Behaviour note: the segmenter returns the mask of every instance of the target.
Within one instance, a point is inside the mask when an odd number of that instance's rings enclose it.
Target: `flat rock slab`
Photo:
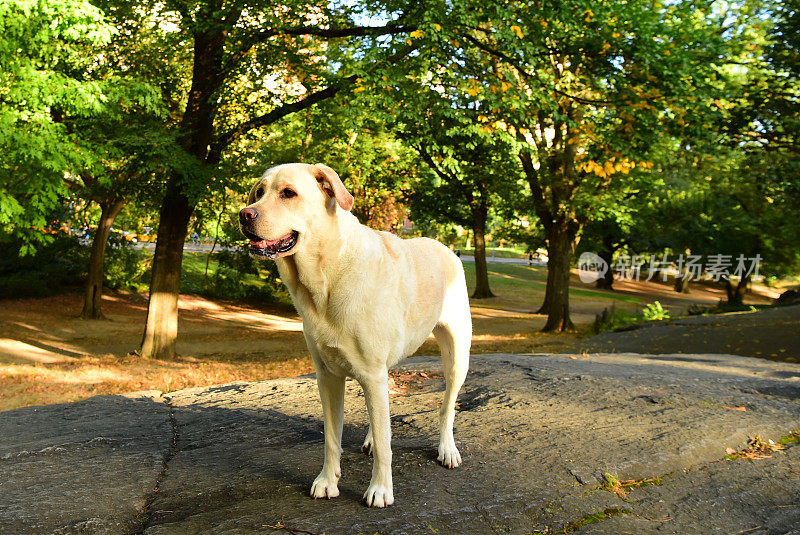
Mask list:
[[[800,525],[800,447],[790,446],[766,459],[725,460],[726,448],[743,449],[749,436],[775,440],[800,427],[800,366],[735,356],[603,354],[589,356],[551,355],[485,355],[473,357],[470,375],[460,396],[455,433],[465,465],[450,471],[436,464],[438,407],[445,387],[438,358],[411,359],[396,372],[392,407],[395,505],[385,510],[368,509],[359,502],[370,478],[371,459],[359,451],[368,424],[362,392],[356,383],[348,380],[340,496],[332,500],[312,500],[307,493],[323,462],[321,408],[313,376],[189,389],[164,395],[100,396],[75,404],[20,409],[0,413],[0,529],[10,533],[288,533],[280,525],[313,533],[532,533],[549,531],[607,533],[785,533]],[[661,478],[649,485],[631,489],[625,499],[601,488],[606,473],[621,480]]]

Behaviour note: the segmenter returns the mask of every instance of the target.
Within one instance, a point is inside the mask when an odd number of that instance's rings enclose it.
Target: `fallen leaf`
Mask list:
[[[723,408],[731,410],[742,411],[746,411],[746,407],[735,407],[723,406]]]

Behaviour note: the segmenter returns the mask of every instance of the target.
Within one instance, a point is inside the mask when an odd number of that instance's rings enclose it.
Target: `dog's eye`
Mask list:
[[[256,198],[257,199],[262,197],[264,193],[264,189],[263,187],[259,187],[255,192]]]
[[[285,188],[280,192],[280,197],[284,199],[289,199],[294,197],[297,196],[297,193],[291,189],[287,188]]]

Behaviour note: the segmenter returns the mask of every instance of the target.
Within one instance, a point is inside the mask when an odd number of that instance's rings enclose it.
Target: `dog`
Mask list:
[[[426,238],[402,239],[390,233],[373,230],[359,223],[350,211],[355,201],[335,171],[326,165],[293,163],[269,168],[251,189],[246,207],[239,212],[240,231],[250,240],[250,253],[255,259],[273,259],[303,321],[304,335],[313,361],[323,410],[325,444],[323,468],[310,489],[313,498],[338,497],[345,377],[352,377],[362,386],[371,423],[362,449],[374,456],[371,480],[363,499],[369,507],[386,507],[394,502],[391,463],[388,369],[415,352],[432,332],[441,350],[446,386],[440,413],[439,462],[450,469],[463,463],[453,436],[456,397],[467,375],[472,331],[471,317],[463,267],[456,255],[440,242]]]

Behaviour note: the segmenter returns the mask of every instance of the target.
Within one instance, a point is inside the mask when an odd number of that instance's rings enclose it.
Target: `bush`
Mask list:
[[[229,249],[224,249],[212,256],[213,262],[209,268],[209,272],[207,276],[204,269],[192,268],[192,262],[185,262],[181,280],[182,292],[192,293],[212,298],[273,302],[283,300],[281,284],[278,278],[277,268],[274,262],[259,262],[250,257],[246,246]]]
[[[654,301],[656,302],[646,305],[642,313],[642,318],[646,321],[654,321],[670,319],[670,315],[669,311],[663,308],[659,301]]]
[[[150,270],[152,263],[152,256],[145,251],[132,248],[127,241],[116,240],[109,243],[106,252],[104,262],[104,286],[113,289],[123,289],[137,291],[146,291],[149,284],[150,278]]]
[[[610,309],[606,308],[602,313],[597,315],[595,321],[593,328],[594,332],[598,333],[608,331],[621,331],[634,329],[638,325],[646,322],[666,320],[671,318],[669,311],[663,308],[659,301],[645,306],[641,313],[634,313],[624,310],[617,310],[613,304]]]
[[[89,250],[80,244],[77,237],[66,235],[58,235],[51,243],[39,246],[33,255],[19,256],[18,252],[23,243],[17,239],[5,236],[0,243],[0,247],[7,252],[0,256],[0,298],[27,297],[42,297],[56,294],[66,286],[80,286],[85,279],[89,255]]]

